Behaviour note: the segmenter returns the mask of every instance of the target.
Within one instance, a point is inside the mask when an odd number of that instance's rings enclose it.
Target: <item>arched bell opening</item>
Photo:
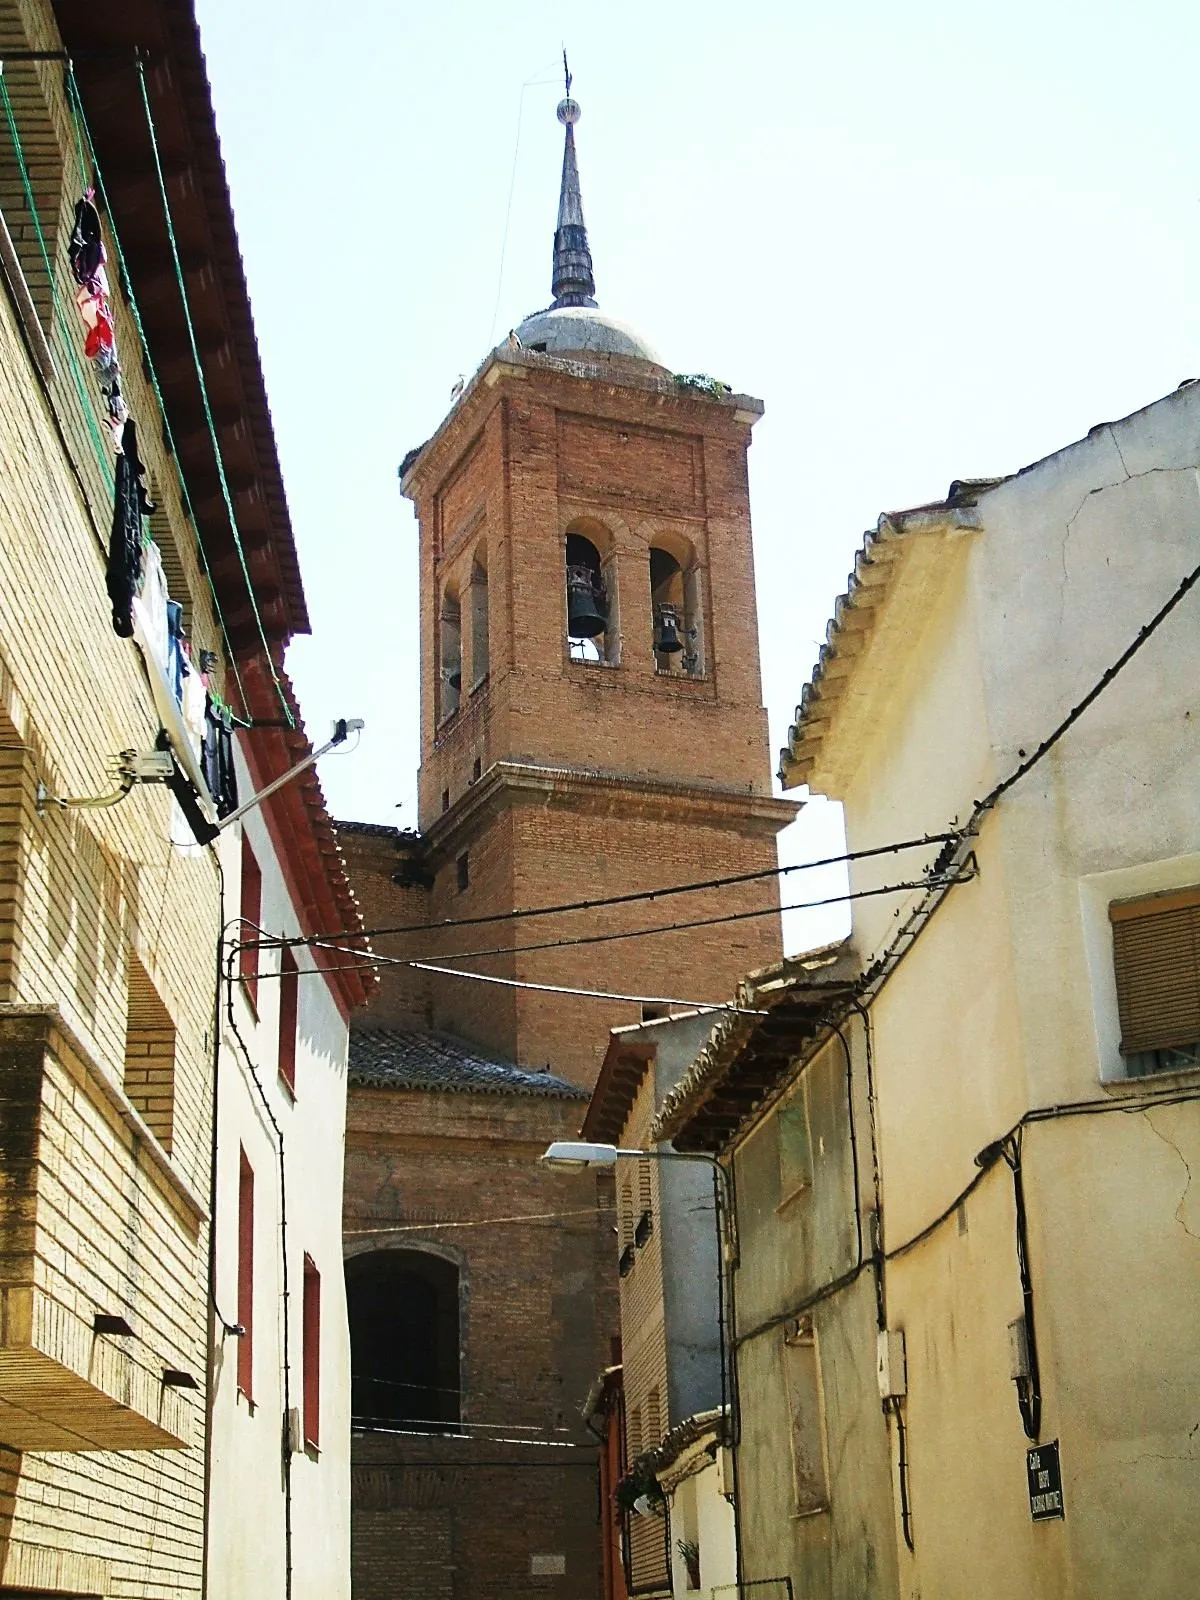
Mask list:
[[[439,723],[445,721],[457,712],[462,698],[462,642],[461,609],[457,593],[449,584],[443,592],[439,623],[440,630],[439,641],[440,679]]]
[[[616,604],[615,564],[605,530],[597,524],[584,521],[573,525],[566,531],[565,564],[566,630],[570,657],[576,660],[616,663],[618,639]]]
[[[701,648],[701,615],[699,573],[689,550],[684,552],[685,560],[668,548],[655,544],[649,548],[649,577],[651,594],[652,644],[657,674],[702,677],[704,669]]]
[[[487,555],[486,546],[481,544],[474,554],[469,584],[471,631],[471,665],[470,686],[473,692],[488,678],[490,668]]]
[[[454,1263],[426,1251],[382,1249],[350,1257],[345,1264],[351,1355],[351,1413],[353,1427],[447,1432],[458,1425],[461,1414],[459,1272]]]

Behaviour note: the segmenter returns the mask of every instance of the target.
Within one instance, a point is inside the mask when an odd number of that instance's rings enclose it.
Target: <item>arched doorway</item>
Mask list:
[[[345,1264],[351,1352],[351,1409],[353,1426],[443,1431],[459,1422],[461,1399],[459,1364],[459,1272],[454,1263],[428,1252],[384,1249],[353,1256]]]

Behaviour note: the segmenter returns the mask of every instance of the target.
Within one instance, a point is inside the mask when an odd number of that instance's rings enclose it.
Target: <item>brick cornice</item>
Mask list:
[[[406,497],[418,501],[427,485],[437,485],[482,430],[491,412],[513,385],[534,380],[538,392],[565,395],[571,386],[586,385],[588,392],[587,415],[595,416],[598,395],[628,402],[634,396],[661,416],[666,412],[674,417],[680,427],[701,433],[730,432],[745,436],[764,411],[763,402],[752,396],[731,393],[720,397],[680,386],[672,377],[638,371],[637,366],[569,358],[503,347],[490,351],[460,397],[402,475],[401,490]]]
[[[773,837],[793,820],[804,803],[706,784],[691,784],[652,777],[503,761],[494,765],[424,832],[423,841],[428,851],[440,855],[451,853],[466,834],[475,832],[483,820],[514,804],[532,801],[560,805],[593,815],[637,815],[656,814],[703,825],[735,829],[756,836]]]

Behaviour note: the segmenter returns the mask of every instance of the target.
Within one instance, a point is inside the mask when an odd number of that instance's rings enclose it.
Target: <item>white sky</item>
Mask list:
[[[602,308],[636,326],[678,371],[706,371],[766,401],[750,458],[762,655],[774,761],[863,532],[883,510],[942,496],[952,479],[1012,471],[1200,374],[1200,181],[1195,108],[1200,71],[1200,9],[1162,0],[1074,5],[1057,0],[714,4],[709,0],[615,0],[578,9],[565,37],[584,118],[577,132],[582,189]],[[546,304],[561,154],[559,53],[567,9],[544,0],[411,1],[199,0],[201,25],[314,631],[288,657],[313,735],[339,714],[368,720],[358,752],[323,763],[322,780],[335,815],[414,826],[418,750],[416,524],[397,487],[397,463],[441,421],[453,386],[525,314]],[[781,842],[785,861],[839,849],[836,809],[814,802]],[[789,946],[815,942],[849,925],[845,911],[789,919]],[[837,892],[837,879],[817,872],[785,880],[785,901]]]

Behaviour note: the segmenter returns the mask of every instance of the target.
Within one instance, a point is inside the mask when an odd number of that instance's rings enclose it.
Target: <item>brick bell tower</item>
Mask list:
[[[550,307],[529,317],[482,364],[432,438],[404,461],[401,487],[419,515],[422,674],[419,822],[430,887],[430,926],[774,867],[777,835],[797,807],[772,797],[767,725],[761,694],[746,453],[763,404],[708,380],[675,377],[636,333],[598,310],[576,162],[575,127],[581,111],[569,93],[557,110],[565,141]],[[771,876],[755,883],[542,917],[480,922],[431,934],[438,957],[472,971],[532,984],[691,1000],[728,1000],[740,975],[781,956],[778,881]],[[591,1087],[610,1027],[666,1009],[437,976],[428,980],[431,1023],[525,1067],[544,1067]]]

